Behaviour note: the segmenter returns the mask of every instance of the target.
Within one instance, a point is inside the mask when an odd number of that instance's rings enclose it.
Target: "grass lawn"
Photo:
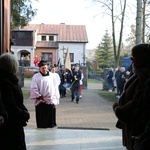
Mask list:
[[[100,90],[99,95],[105,99],[113,102],[116,102],[117,98],[116,100],[116,96],[115,92],[110,92],[102,90]],[[97,84],[101,83],[101,81],[94,79],[88,79],[88,83],[92,83]]]
[[[93,83],[97,84],[101,83],[101,81],[94,79],[88,79],[87,83],[88,82],[89,83]]]
[[[116,94],[114,92],[110,92],[101,90],[99,94],[100,96],[107,100],[111,101],[112,102],[116,102],[117,101]]]

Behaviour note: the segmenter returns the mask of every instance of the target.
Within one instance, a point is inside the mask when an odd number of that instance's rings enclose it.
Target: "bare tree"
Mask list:
[[[142,37],[141,39],[142,34],[141,36],[142,32],[142,0],[137,0],[137,11],[136,24],[136,44],[141,43],[141,42]]]
[[[113,42],[114,58],[114,65],[116,68],[119,64],[120,57],[120,53],[122,48],[122,41],[123,33],[124,21],[126,6],[126,0],[120,0],[119,4],[116,5],[114,4],[115,2],[115,0],[93,0],[93,2],[98,2],[103,6],[101,7],[106,8],[105,14],[109,15],[111,17],[112,29],[112,38]],[[119,38],[118,46],[117,44],[116,37],[116,29],[115,27],[116,23],[119,19],[120,23],[120,27]],[[115,13],[118,12],[118,15]],[[106,12],[107,10],[107,14]],[[118,6],[119,5],[119,8]]]

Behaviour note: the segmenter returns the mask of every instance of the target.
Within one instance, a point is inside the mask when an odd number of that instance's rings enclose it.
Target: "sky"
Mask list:
[[[33,7],[38,9],[37,14],[34,18],[30,23],[41,24],[39,23],[52,24],[57,24],[64,23],[70,25],[85,25],[86,27],[87,34],[89,43],[87,44],[87,48],[89,49],[93,49],[97,47],[106,31],[107,29],[109,34],[111,34],[111,18],[107,15],[103,15],[100,10],[101,8],[98,4],[94,4],[91,0],[38,0],[39,2],[34,1],[33,6]],[[130,25],[133,21],[135,20],[131,20]],[[130,26],[129,24],[128,27]]]

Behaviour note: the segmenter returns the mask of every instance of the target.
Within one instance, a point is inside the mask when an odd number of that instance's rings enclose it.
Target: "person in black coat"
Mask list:
[[[29,113],[27,109],[23,103],[23,94],[21,89],[18,84],[18,79],[16,75],[18,68],[18,62],[14,56],[11,54],[7,53],[0,56],[0,85],[1,97],[2,103],[5,109],[8,114],[8,118],[0,128],[0,149],[3,150],[8,150],[12,149],[17,150],[26,150],[24,127],[26,126],[28,121],[30,117]]]
[[[2,104],[1,91],[0,94],[0,127],[3,126],[4,122],[7,120],[8,116],[8,114],[5,110],[3,103]]]
[[[117,127],[122,129],[123,146],[124,145],[129,150],[148,150],[150,147],[150,141],[149,143],[150,135],[150,58],[150,45],[145,43],[141,43],[143,44],[138,44],[133,47],[131,51],[132,53],[131,57],[133,65],[134,73],[128,80],[125,84],[123,93],[119,99],[119,102],[118,102],[113,105],[113,109],[115,114],[118,119],[116,126]]]
[[[72,77],[71,91],[71,101],[73,102],[76,96],[76,101],[77,105],[79,102],[79,98],[80,94],[79,91],[81,76],[81,71],[79,69],[79,64],[75,64],[75,68],[76,69],[72,70],[72,75],[71,79]]]
[[[126,75],[127,77],[125,67],[120,67],[119,70],[121,72],[119,72],[117,77],[116,80],[118,90],[118,94],[120,97],[123,91],[124,85],[126,81]]]
[[[106,74],[108,86],[108,91],[111,92],[112,92],[113,86],[114,85],[113,82],[113,77],[114,73],[113,72],[113,68],[109,68],[109,70],[107,74]]]

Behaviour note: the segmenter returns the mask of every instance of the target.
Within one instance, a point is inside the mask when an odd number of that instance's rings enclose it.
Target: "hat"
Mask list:
[[[42,60],[38,63],[38,67],[42,67],[43,66],[48,65],[47,61]]]
[[[77,67],[79,67],[79,64],[77,63],[74,65]]]

